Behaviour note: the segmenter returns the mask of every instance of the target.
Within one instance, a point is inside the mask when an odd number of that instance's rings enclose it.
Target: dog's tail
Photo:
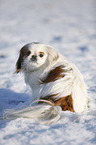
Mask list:
[[[32,106],[27,107],[24,109],[16,110],[10,109],[5,112],[3,116],[4,116],[3,119],[7,119],[10,120],[18,118],[28,118],[38,122],[42,124],[48,124],[53,123],[59,120],[61,116],[60,114],[61,110],[62,109],[58,106],[54,106],[53,103],[49,102],[51,101],[43,100],[39,100],[39,103],[40,102],[44,102],[40,104],[41,103],[34,105],[30,105]],[[36,101],[35,100],[32,104],[36,102],[38,101],[38,100]]]

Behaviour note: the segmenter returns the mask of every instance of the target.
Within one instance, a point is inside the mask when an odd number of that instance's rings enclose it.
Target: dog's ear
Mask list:
[[[51,64],[57,61],[59,57],[59,55],[52,47],[48,46],[47,45],[48,51],[48,59],[50,64]]]
[[[29,45],[28,44],[26,45],[25,46],[21,48],[20,52],[19,57],[16,64],[16,73],[19,73],[21,69],[24,59],[28,56],[30,56],[28,55],[32,52],[29,50]]]
[[[22,61],[23,63],[23,56],[20,54],[18,59],[16,63],[16,73],[19,73],[21,69]]]

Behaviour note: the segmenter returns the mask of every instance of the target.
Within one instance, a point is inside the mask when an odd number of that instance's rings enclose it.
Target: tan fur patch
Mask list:
[[[66,70],[64,70],[64,66],[62,65],[60,66],[59,66],[50,71],[46,78],[42,80],[41,79],[41,84],[43,84],[46,83],[44,84],[55,81],[65,76],[64,72],[68,71]]]
[[[56,99],[55,105],[61,106],[62,110],[64,111],[68,110],[74,112],[73,105],[73,100],[71,95],[64,97],[57,100]]]
[[[48,100],[54,104],[54,106],[60,106],[62,109],[62,111],[68,111],[66,110],[74,112],[73,105],[73,100],[71,95],[65,96],[67,97],[59,98],[58,100],[54,100],[53,97],[59,94],[52,94],[54,95],[50,95],[43,98],[41,99]]]

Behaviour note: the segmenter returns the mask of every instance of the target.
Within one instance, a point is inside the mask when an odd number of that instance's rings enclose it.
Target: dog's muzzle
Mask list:
[[[37,61],[37,56],[36,55],[32,55],[31,60],[32,61]]]

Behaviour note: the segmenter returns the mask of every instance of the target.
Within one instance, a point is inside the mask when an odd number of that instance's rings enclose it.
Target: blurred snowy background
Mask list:
[[[54,124],[48,125],[41,125],[33,122],[29,119],[18,119],[9,121],[5,121],[0,118],[0,145],[54,145],[96,145],[96,81],[96,0],[32,0],[0,0],[0,111],[1,117],[5,110],[11,108],[18,108],[22,106],[30,104],[30,97],[31,93],[30,89],[25,85],[22,74],[14,74],[15,70],[15,64],[17,60],[19,51],[21,47],[27,43],[34,41],[39,41],[46,44],[53,46],[56,50],[60,52],[64,55],[76,65],[82,73],[84,75],[85,81],[88,87],[88,93],[89,97],[92,101],[91,102],[89,111],[81,114],[76,114],[69,112],[63,112],[61,120]]]

